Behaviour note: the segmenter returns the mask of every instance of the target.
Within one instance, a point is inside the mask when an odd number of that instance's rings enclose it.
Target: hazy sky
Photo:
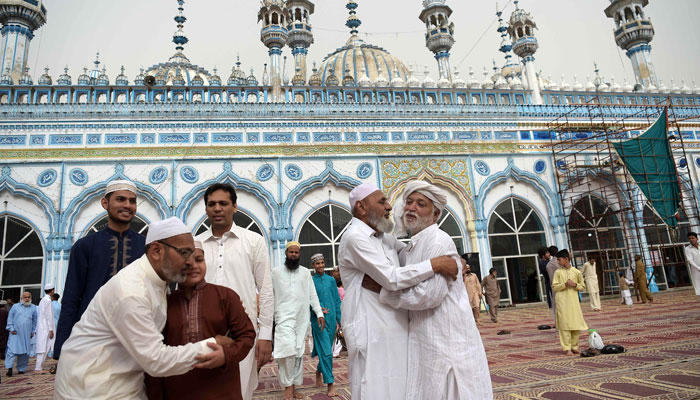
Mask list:
[[[74,83],[83,66],[91,67],[97,50],[112,83],[122,64],[131,83],[140,68],[166,61],[175,51],[172,36],[176,29],[173,18],[177,13],[177,1],[170,0],[43,0],[48,12],[47,23],[34,34],[28,63],[36,80],[47,65],[54,80],[67,65]],[[584,85],[587,75],[593,75],[593,62],[597,61],[603,75],[608,79],[613,75],[621,85],[626,76],[631,83],[634,79],[630,62],[614,41],[613,32],[614,22],[603,13],[610,0],[520,0],[520,6],[533,14],[538,26],[537,36],[540,46],[536,56],[536,69],[560,82],[562,73],[571,85],[575,74]],[[185,4],[186,23],[184,30],[190,41],[184,49],[191,62],[212,71],[215,66],[225,82],[235,61],[236,55],[240,55],[246,73],[253,67],[257,78],[261,79],[263,64],[268,62],[267,50],[259,40],[260,26],[257,22],[258,0],[188,0]],[[682,79],[691,87],[694,79],[700,84],[700,42],[697,18],[700,13],[700,0],[651,0],[645,11],[654,24],[656,35],[652,43],[652,55],[658,76],[668,87],[672,78],[679,84]],[[425,27],[418,18],[422,8],[421,0],[358,0],[358,16],[362,21],[359,31],[366,42],[383,47],[408,65],[428,66],[432,77],[437,81],[437,64],[424,42]],[[483,66],[491,67],[494,59],[502,66],[504,58],[498,50],[500,39],[495,21],[496,0],[447,0],[453,11],[452,20],[455,24],[456,43],[452,50],[451,65],[457,67],[465,80],[470,66],[481,82]],[[344,25],[347,15],[344,0],[316,0],[316,12],[311,16],[316,42],[309,48],[309,63],[322,61],[325,56],[344,44],[350,33]],[[499,4],[507,20],[514,8],[512,1],[500,0]],[[284,54],[288,56],[288,75],[293,76],[291,50],[285,47]]]

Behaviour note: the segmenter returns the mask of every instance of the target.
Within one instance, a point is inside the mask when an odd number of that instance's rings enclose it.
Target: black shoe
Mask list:
[[[26,371],[18,371],[18,374],[25,374]]]
[[[11,377],[13,374],[12,368],[8,368],[6,375],[6,376]]]

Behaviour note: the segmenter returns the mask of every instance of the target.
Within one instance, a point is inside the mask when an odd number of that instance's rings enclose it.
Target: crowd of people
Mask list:
[[[47,355],[57,359],[55,386],[56,399],[92,398],[97,399],[126,398],[175,399],[195,389],[199,399],[252,399],[261,367],[274,359],[285,400],[303,397],[297,390],[303,381],[303,360],[309,331],[313,340],[311,357],[316,357],[316,386],[325,386],[328,397],[338,397],[333,372],[333,354],[339,342],[347,349],[350,390],[353,399],[489,399],[493,397],[489,369],[478,326],[483,300],[492,323],[497,323],[501,289],[495,267],[482,281],[458,254],[453,240],[436,225],[447,204],[446,194],[435,185],[418,180],[407,182],[394,209],[384,193],[373,184],[360,184],[348,194],[352,220],[339,243],[337,268],[328,268],[324,254],[313,254],[306,260],[301,260],[302,243],[286,242],[283,265],[271,266],[267,243],[261,235],[234,225],[233,218],[238,206],[234,186],[217,182],[204,192],[204,206],[211,228],[195,237],[184,223],[175,217],[151,223],[145,238],[129,228],[138,206],[136,186],[127,180],[108,183],[101,203],[108,216],[107,228],[77,241],[71,251],[62,305],[50,282],[38,307],[31,303],[31,293],[23,292],[21,302],[8,308],[0,301],[0,324],[6,326],[7,345],[0,343],[9,377],[16,362],[17,374],[26,373],[29,355],[36,354],[36,373],[42,373]],[[571,253],[552,246],[538,251],[547,297],[563,351],[569,355],[578,354],[580,331],[587,329],[578,294],[587,290],[593,311],[601,311],[595,258],[589,258],[580,271],[571,265]],[[648,290],[644,264],[637,258],[635,281],[619,276],[623,302],[631,302],[629,287],[633,282],[645,301],[654,301]],[[690,262],[696,294],[700,295],[700,248],[693,232],[685,254]]]

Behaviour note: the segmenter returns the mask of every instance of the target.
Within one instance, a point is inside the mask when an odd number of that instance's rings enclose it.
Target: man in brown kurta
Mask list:
[[[242,400],[239,371],[239,362],[245,358],[254,344],[256,333],[238,295],[229,288],[205,282],[206,266],[200,242],[195,242],[194,262],[187,275],[187,281],[167,297],[168,308],[167,319],[163,334],[166,345],[181,345],[220,335],[227,335],[234,340],[223,346],[226,360],[224,367],[210,370],[195,369],[183,375],[160,378],[146,377],[147,392],[149,400],[162,399],[182,399],[184,394],[196,393],[196,399],[229,399]]]
[[[480,303],[482,296],[482,289],[478,278],[476,274],[472,273],[469,265],[467,264],[464,268],[463,276],[471,308],[476,324],[479,325],[480,307]]]
[[[495,268],[491,268],[489,271],[489,275],[484,278],[481,283],[486,297],[486,301],[489,307],[489,315],[493,323],[497,323],[498,306],[500,302],[501,289],[497,279],[497,272]]]
[[[640,296],[643,303],[646,303],[648,298],[650,303],[653,303],[653,298],[648,288],[645,263],[642,260],[640,255],[636,255],[635,258],[636,263],[635,264],[634,283],[635,289],[639,290]]]

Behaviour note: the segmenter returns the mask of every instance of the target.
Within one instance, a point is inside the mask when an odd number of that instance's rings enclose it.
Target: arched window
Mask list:
[[[130,229],[146,237],[148,230],[148,225],[145,220],[137,215],[135,215],[130,224]],[[84,236],[87,236],[94,233],[107,228],[108,218],[109,217],[105,216],[96,222],[85,231]]]
[[[512,197],[500,203],[495,209],[489,219],[488,228],[488,235],[493,267],[498,271],[498,279],[501,286],[501,299],[515,303],[540,301],[544,299],[542,289],[540,285],[537,252],[538,248],[547,245],[544,226],[540,218],[530,205],[520,200]]]
[[[613,209],[604,201],[596,197],[586,195],[576,202],[571,212],[569,219],[569,228],[573,250],[575,252],[579,251],[605,249],[612,248],[624,248],[625,244],[621,226],[617,215]]]
[[[625,16],[626,22],[630,22],[634,20],[634,14],[631,8],[625,8]]]
[[[341,237],[349,225],[352,217],[348,210],[335,204],[327,204],[315,210],[301,225],[298,241],[301,243],[300,263],[305,266],[310,267],[310,257],[316,253],[321,253],[324,255],[327,269],[330,269],[338,265],[337,253]]]
[[[12,298],[15,302],[19,302],[21,293],[26,290],[32,293],[32,301],[37,305],[41,297],[41,288],[44,259],[44,249],[37,231],[30,225],[19,218],[4,213],[0,218],[0,286],[2,299]]]
[[[233,221],[235,225],[259,234],[265,236],[262,232],[261,228],[254,219],[244,212],[239,209],[234,215]],[[195,236],[199,235],[209,229],[211,225],[207,217],[197,228],[195,231]]]

